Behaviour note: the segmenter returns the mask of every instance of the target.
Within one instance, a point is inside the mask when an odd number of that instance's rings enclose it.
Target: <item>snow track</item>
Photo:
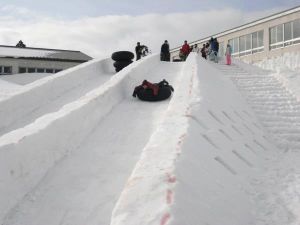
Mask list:
[[[3,134],[0,139],[0,225],[80,225],[85,224],[94,225],[220,225],[296,225],[300,224],[299,210],[300,206],[300,169],[298,165],[300,158],[298,150],[300,146],[300,105],[296,97],[279,82],[273,74],[236,61],[232,66],[210,63],[192,52],[186,62],[180,63],[160,62],[157,55],[150,56],[132,64],[114,76],[110,76],[111,64],[106,60],[97,60],[84,64],[54,78],[46,78],[33,84],[20,94],[1,102],[1,116],[13,112],[7,121],[2,121],[1,125]],[[154,82],[166,79],[173,85],[175,92],[170,100],[159,102],[143,102],[131,96],[135,86],[140,84],[145,79]],[[24,114],[18,107],[24,107]]]
[[[0,111],[1,118],[5,118],[5,120],[1,120],[0,125],[0,135],[1,135],[29,124],[41,116],[45,114],[57,111],[64,105],[77,99],[98,86],[110,79],[114,73],[114,69],[111,65],[112,61],[108,59],[104,60],[95,60],[80,65],[80,66],[63,71],[50,77],[47,77],[36,81],[21,88],[19,92],[9,98],[3,99],[0,103],[1,110]]]
[[[112,210],[145,145],[148,141],[168,106],[168,101],[153,103],[142,102],[131,97],[135,85],[139,85],[144,79],[155,82],[166,79],[177,88],[177,79],[181,74],[182,63],[167,63],[159,62],[157,57],[151,57],[123,70],[102,87],[97,88],[87,95],[91,98],[88,104],[96,104],[92,110],[88,110],[85,117],[94,122],[87,124],[82,123],[65,131],[71,134],[65,139],[58,138],[59,144],[53,147],[62,149],[60,151],[68,150],[57,154],[53,162],[46,162],[50,165],[37,164],[26,170],[30,175],[22,174],[19,182],[26,183],[30,186],[26,192],[18,187],[25,194],[23,198],[20,193],[12,198],[13,190],[9,191],[7,199],[16,199],[7,213],[3,214],[3,224],[7,225],[36,224],[58,225],[63,224],[109,224]],[[56,119],[51,123],[61,120],[62,125],[66,126],[70,123],[77,123],[69,114],[66,118]],[[42,131],[49,135],[54,135],[50,124]],[[39,170],[38,166],[43,166],[42,173],[34,178],[35,170]],[[72,143],[78,135],[76,133],[84,134],[77,143]],[[105,87],[113,87],[113,90],[107,89],[106,93],[100,94]],[[11,170],[15,174],[19,170],[11,165]],[[32,143],[40,140],[33,137]],[[22,141],[16,144],[25,147]],[[42,143],[50,150],[48,143]],[[24,164],[24,161],[20,159],[19,164]],[[44,160],[43,156],[35,160]],[[104,100],[102,95],[106,96]],[[32,154],[36,154],[33,150]]]

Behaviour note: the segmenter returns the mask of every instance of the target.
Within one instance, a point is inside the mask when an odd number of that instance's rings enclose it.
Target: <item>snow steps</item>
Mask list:
[[[247,68],[239,66],[239,62],[230,66],[222,64],[214,64],[220,71],[231,79],[241,93],[257,115],[262,124],[274,139],[279,147],[293,146],[291,150],[300,145],[300,103],[295,96],[278,81],[275,76],[261,69],[248,65]]]

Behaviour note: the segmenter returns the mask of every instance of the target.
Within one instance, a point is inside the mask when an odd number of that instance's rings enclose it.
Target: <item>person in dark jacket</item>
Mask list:
[[[143,48],[140,44],[140,42],[137,42],[137,46],[135,48],[136,56],[136,60],[137,60],[141,59],[142,51]]]
[[[203,44],[203,47],[201,49],[201,56],[206,59],[207,59],[207,53],[206,44]]]
[[[170,56],[169,45],[167,40],[166,39],[164,43],[161,47],[161,52],[160,57],[161,55],[161,61],[170,61]]]
[[[17,44],[16,47],[22,48],[26,48],[26,46],[22,41],[21,39]]]

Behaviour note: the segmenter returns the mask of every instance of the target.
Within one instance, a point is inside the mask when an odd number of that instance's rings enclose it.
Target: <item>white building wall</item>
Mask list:
[[[269,29],[272,27],[299,19],[300,19],[300,6],[291,10],[273,15],[251,23],[244,25],[240,27],[225,31],[216,35],[211,36],[218,38],[219,43],[223,42],[225,47],[229,40],[235,38],[255,32],[262,30],[264,30],[264,51],[244,56],[236,56],[245,61],[253,63],[269,58],[283,55],[284,53],[291,52],[300,52],[300,44],[295,44],[288,46],[280,48],[270,50],[270,38]],[[198,46],[201,46],[211,38],[209,37],[190,43],[191,45],[198,44]],[[171,52],[171,58],[178,58],[180,46]]]
[[[75,66],[81,63],[77,62],[66,62],[54,61],[38,60],[26,59],[6,58],[0,58],[0,66],[12,66],[12,74],[16,74],[19,73],[19,67],[24,67],[29,68],[27,67],[35,68],[39,68],[56,69],[60,69],[64,70]]]

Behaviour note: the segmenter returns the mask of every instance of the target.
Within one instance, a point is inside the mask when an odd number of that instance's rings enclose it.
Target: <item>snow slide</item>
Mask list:
[[[111,78],[114,73],[114,69],[112,65],[112,60],[108,59],[102,60],[96,59],[78,66],[44,78],[24,86],[18,86],[18,90],[14,91],[14,95],[0,100],[0,118],[6,118],[0,121],[0,136],[15,129],[19,128],[31,123],[39,117],[47,113],[54,112],[66,104],[77,99],[91,90],[102,84],[106,81]]]
[[[190,55],[186,67],[190,68],[181,81],[181,85],[174,96],[164,118],[146,146],[113,211],[111,225],[158,225],[189,225],[193,224],[206,225],[224,225],[241,224],[245,225],[256,224],[255,205],[252,200],[256,194],[252,187],[255,177],[264,171],[264,163],[275,155],[276,148],[268,139],[264,130],[253,113],[230,80],[200,57]]]
[[[49,225],[54,224],[109,224],[112,210],[142,150],[148,141],[168,106],[169,101],[154,103],[142,102],[131,97],[134,87],[138,85],[145,79],[156,82],[166,78],[174,86],[175,90],[179,86],[178,77],[183,76],[182,69],[183,63],[172,63],[160,62],[157,56],[146,58],[127,67],[102,85],[75,101],[64,106],[58,111],[42,116],[27,126],[11,132],[0,137],[0,196],[1,200],[0,213],[2,224],[45,224]]]

